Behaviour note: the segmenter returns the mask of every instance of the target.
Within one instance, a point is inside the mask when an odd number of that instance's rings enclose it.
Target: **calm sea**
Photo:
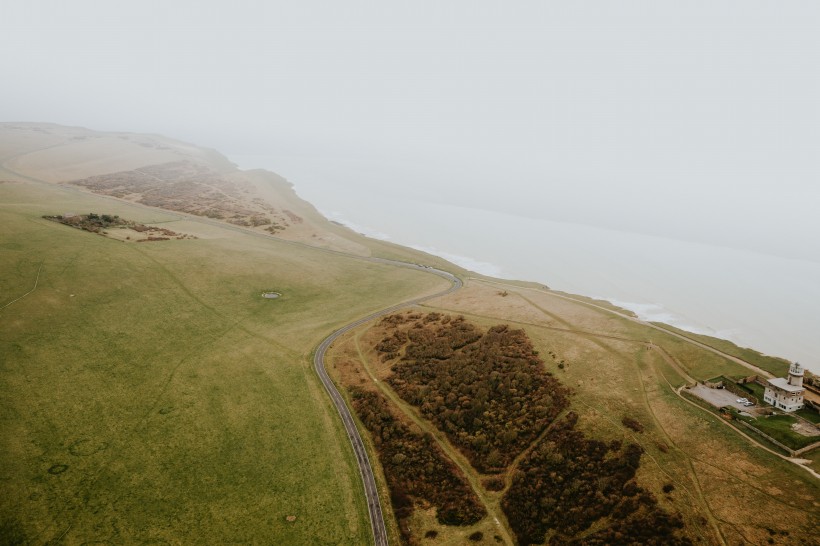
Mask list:
[[[277,158],[237,156],[230,158],[242,168],[268,168],[288,177],[300,196],[314,204],[324,215],[367,235],[388,240],[435,254],[476,272],[504,278],[541,282],[555,289],[605,299],[637,313],[642,319],[663,322],[687,330],[727,339],[747,347],[800,362],[813,371],[820,372],[820,263],[807,260],[788,259],[744,250],[534,218],[527,218],[486,210],[433,203],[389,194],[389,190],[374,192],[357,191],[357,185],[333,182],[334,177],[317,176],[307,168],[301,177],[298,164],[291,164],[286,171],[277,171]]]

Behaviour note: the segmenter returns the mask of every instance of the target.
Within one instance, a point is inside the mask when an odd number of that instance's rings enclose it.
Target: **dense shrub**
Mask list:
[[[421,410],[467,457],[479,472],[490,473],[502,470],[545,429],[567,405],[568,390],[547,372],[524,331],[498,325],[484,333],[461,317],[446,320],[447,316],[430,321],[419,316],[405,324],[396,318],[382,323],[395,329],[401,323],[405,329],[390,332],[376,347],[383,355],[396,354],[395,344],[400,338],[399,332],[406,332],[407,340],[403,356],[392,368],[393,374],[386,380],[401,397]]]
[[[622,419],[622,424],[628,428],[636,432],[641,433],[645,430],[643,426],[639,421],[625,415]]]
[[[430,435],[417,433],[394,417],[389,409],[388,402],[380,394],[351,387],[354,409],[371,434],[383,467],[390,493],[391,503],[405,541],[410,541],[408,522],[416,503],[437,507],[437,518],[440,523],[448,525],[469,525],[475,523],[485,516],[486,512],[459,469],[446,457]]]
[[[553,426],[539,443],[521,462],[510,487],[502,501],[502,507],[521,544],[543,544],[548,532],[552,534],[549,545],[574,544],[602,545],[607,544],[660,544],[680,545],[689,544],[688,539],[678,537],[675,532],[682,527],[681,518],[666,513],[658,507],[654,496],[637,485],[633,480],[643,452],[638,445],[618,442],[605,443],[589,438],[575,429],[577,414],[571,413]],[[594,526],[601,529],[578,540],[574,537]]]
[[[501,505],[520,544],[581,545],[609,544],[688,545],[690,541],[680,535],[682,519],[659,508],[656,497],[636,484],[635,477],[643,451],[639,446],[616,439],[607,443],[588,438],[575,428],[577,415],[571,412],[556,422],[558,415],[568,407],[569,390],[548,373],[524,331],[498,325],[483,332],[460,317],[404,315],[382,321],[387,334],[376,349],[383,355],[402,355],[393,365],[387,381],[404,400],[415,406],[453,442],[479,471],[489,474],[503,469],[551,425],[547,433],[519,463]],[[482,482],[488,490],[503,491],[505,483],[501,478],[492,476]],[[623,426],[642,433],[642,423],[624,416]],[[547,352],[556,361],[555,353]]]

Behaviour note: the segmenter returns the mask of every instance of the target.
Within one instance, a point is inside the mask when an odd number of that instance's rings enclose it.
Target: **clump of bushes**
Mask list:
[[[636,420],[625,415],[622,419],[622,424],[628,428],[636,432],[641,433],[645,430],[642,424]]]
[[[437,508],[437,520],[446,525],[471,525],[484,517],[486,512],[459,469],[446,457],[430,435],[415,432],[395,417],[390,410],[387,400],[380,394],[355,387],[350,387],[354,409],[373,438],[390,492],[391,503],[405,542],[410,540],[409,520],[416,502]]]
[[[86,215],[48,216],[43,216],[43,218],[95,233],[100,233],[103,229],[114,226],[126,225],[128,223],[116,215],[98,214],[92,212]]]
[[[385,362],[399,356],[399,352],[406,342],[408,338],[406,333],[400,330],[395,330],[392,335],[386,337],[375,347],[381,354],[381,360]]]
[[[634,444],[606,443],[591,439],[575,429],[577,414],[571,412],[552,427],[549,432],[521,462],[508,491],[502,500],[502,507],[520,544],[542,544],[550,531],[553,535],[549,544],[586,544],[590,545],[621,544],[686,545],[691,541],[676,534],[683,525],[681,517],[667,513],[657,506],[657,499],[649,492],[638,486],[634,480],[643,449]],[[576,536],[594,526],[601,529],[576,540]]]
[[[384,355],[396,354],[396,345],[401,339],[399,331],[406,333],[407,341],[404,347],[404,355],[392,368],[393,374],[386,380],[403,399],[420,409],[421,413],[442,430],[480,472],[491,473],[502,470],[545,429],[568,404],[568,390],[547,372],[525,332],[504,325],[491,328],[485,333],[459,316],[446,322],[446,316],[429,321],[420,316],[402,315],[405,323],[396,318],[381,322],[392,330],[375,348]]]

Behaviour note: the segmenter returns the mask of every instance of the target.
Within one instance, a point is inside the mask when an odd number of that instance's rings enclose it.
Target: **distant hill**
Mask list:
[[[810,422],[794,430],[795,415],[769,419],[766,407],[752,417],[712,406],[686,392],[685,386],[720,377],[728,387],[756,392],[754,383],[737,387],[732,380],[758,373],[744,358],[775,372],[782,364],[716,340],[689,337],[659,324],[649,324],[607,303],[555,291],[538,284],[487,278],[419,251],[367,238],[324,218],[282,178],[265,170],[241,171],[217,152],[160,136],[102,132],[47,124],[1,123],[0,128],[0,538],[1,544],[368,544],[373,540],[360,469],[342,422],[314,368],[315,354],[356,413],[391,543],[429,544],[808,544],[820,531],[820,496],[817,485],[818,449],[790,459],[748,426],[757,423],[782,439],[813,434]],[[731,404],[737,394],[714,390]],[[338,338],[322,343],[332,332],[345,327]],[[380,311],[390,312],[381,319],[362,319]]]

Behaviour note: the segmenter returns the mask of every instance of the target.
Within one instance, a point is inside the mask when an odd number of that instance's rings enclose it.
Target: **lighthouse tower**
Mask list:
[[[804,399],[804,391],[803,382],[804,370],[800,364],[796,362],[790,366],[788,378],[778,378],[768,379],[764,392],[764,401],[778,408],[787,412],[795,411],[803,407]]]
[[[798,362],[794,362],[789,369],[788,384],[797,387],[802,387],[804,371],[800,364]]]

